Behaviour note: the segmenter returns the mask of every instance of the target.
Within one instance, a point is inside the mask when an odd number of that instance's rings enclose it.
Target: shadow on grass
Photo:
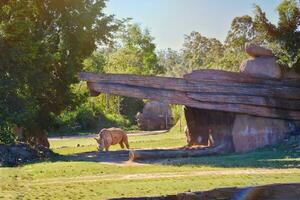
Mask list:
[[[156,159],[147,160],[143,160],[137,161],[137,163],[144,164],[154,164],[170,166],[198,166],[228,168],[270,168],[277,169],[300,168],[300,153],[299,144],[291,143],[283,143],[273,147],[268,147],[257,150],[253,152],[242,154],[232,154],[211,156],[180,158]],[[62,155],[55,153],[51,156],[48,162],[93,162],[101,163],[122,164],[128,161],[128,157],[129,151],[125,150],[119,150],[121,151],[99,152],[95,151],[71,154],[72,155]],[[24,165],[45,162],[43,161],[37,161],[23,164]]]
[[[181,166],[189,165],[192,166],[206,166],[210,167],[233,168],[237,167],[242,168],[274,168],[279,169],[296,168],[300,168],[300,146],[299,142],[282,142],[280,145],[273,146],[262,148],[252,152],[241,154],[232,154],[212,156],[196,157],[184,158],[162,159],[151,162],[164,165]]]
[[[123,150],[119,150],[121,151],[100,152],[95,151],[79,153],[68,155],[62,155],[56,154],[56,155],[52,157],[50,161],[68,161],[73,162],[71,161],[79,162],[77,161],[90,162],[109,163],[113,163],[120,164],[125,162],[128,161],[128,157],[129,151]]]
[[[267,149],[262,149],[254,152],[243,154],[233,154],[213,156],[188,158],[183,158],[165,159],[153,161],[152,163],[162,164],[163,165],[182,166],[188,165],[193,166],[200,166],[198,165],[211,167],[232,168],[238,167],[241,168],[273,168],[279,169],[296,168],[300,168],[300,153],[292,152],[286,152],[275,150],[269,148]]]
[[[243,168],[271,168],[275,169],[300,168],[300,152],[295,151],[295,144],[283,143],[279,145],[274,147],[267,147],[253,152],[242,154],[233,154],[213,156],[196,157],[182,158],[178,158],[143,160],[136,162],[143,164],[154,164],[174,166],[204,166],[211,167],[232,168],[236,167]],[[53,157],[50,161],[58,161],[95,162],[104,163],[121,164],[128,161],[128,151],[122,151],[100,152],[93,151],[91,152],[87,152],[68,155],[58,155]]]

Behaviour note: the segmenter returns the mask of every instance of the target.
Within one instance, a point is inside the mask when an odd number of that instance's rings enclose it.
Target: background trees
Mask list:
[[[173,61],[170,61],[172,56],[160,56],[161,62],[164,63],[173,63],[173,67],[168,66],[166,69],[168,74],[170,72],[177,72],[177,76],[183,76],[181,75],[195,69],[208,68],[220,69],[232,71],[238,71],[240,63],[247,58],[247,56],[244,51],[244,46],[246,42],[251,42],[265,46],[272,49],[278,58],[281,65],[286,65],[290,68],[298,72],[300,71],[300,52],[299,48],[300,42],[300,19],[300,10],[299,1],[293,0],[283,0],[277,9],[279,16],[278,26],[276,26],[269,22],[265,14],[259,6],[255,6],[254,18],[247,15],[234,18],[232,22],[231,27],[223,44],[218,40],[205,37],[198,32],[193,32],[186,36],[183,47],[177,55],[176,57],[173,56]],[[165,51],[165,55],[170,54],[170,50]]]
[[[115,40],[116,46],[114,50],[108,55],[107,65],[105,65],[105,72],[110,73],[130,73],[148,75],[155,75],[162,74],[164,70],[163,67],[158,64],[158,59],[155,50],[156,46],[153,42],[153,38],[148,30],[143,30],[136,24],[126,24],[119,32],[118,36]]]
[[[126,21],[114,34],[113,42],[108,45],[101,45],[91,56],[84,60],[84,71],[107,73],[130,73],[144,75],[158,75],[163,74],[164,70],[163,66],[159,64],[155,50],[156,46],[153,42],[153,39],[148,30],[143,30],[136,24],[131,24]],[[62,131],[66,130],[71,131],[81,130],[82,131],[99,129],[110,126],[116,126],[128,129],[135,128],[136,121],[135,116],[138,112],[142,110],[144,103],[142,100],[133,98],[123,97],[112,95],[102,94],[97,97],[88,98],[88,91],[84,83],[73,86],[76,93],[86,97],[82,103],[72,111],[68,110],[58,117],[53,125],[53,129],[58,129]],[[86,123],[87,120],[91,123]]]
[[[164,67],[165,74],[166,76],[175,77],[179,77],[183,75],[186,71],[186,70],[182,65],[182,54],[179,52],[169,48],[166,50],[162,50],[158,52],[158,55],[159,65]]]
[[[289,68],[293,68],[295,71],[300,72],[300,6],[300,2],[295,0],[283,0],[277,9],[279,16],[279,20],[277,26],[268,21],[265,14],[259,6],[255,6],[255,26],[256,28],[266,41],[273,50],[275,54],[279,59],[280,65],[288,65]]]
[[[203,36],[198,32],[192,32],[191,34],[187,35],[186,35],[182,50],[183,54],[183,64],[186,68],[187,71],[191,71],[195,69],[206,68],[211,66],[211,64],[215,62],[223,56],[224,50],[223,46],[221,42],[214,38],[208,38],[204,36]]]

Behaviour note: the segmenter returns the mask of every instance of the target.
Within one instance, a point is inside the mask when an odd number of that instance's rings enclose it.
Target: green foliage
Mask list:
[[[129,25],[131,24],[125,26],[125,28],[121,29],[121,34],[116,40],[120,41],[119,47],[116,48],[115,51],[109,54],[107,64],[105,67],[105,72],[110,73],[128,73],[144,75],[157,75],[163,73],[163,67],[158,64],[158,60],[157,56],[155,52],[155,45],[149,31],[147,30],[142,31],[138,25]]]
[[[4,144],[10,144],[14,143],[14,139],[15,139],[11,132],[10,126],[6,123],[2,123],[4,122],[0,123],[0,145],[1,143]]]
[[[253,23],[252,17],[245,15],[246,16],[236,17],[234,18],[231,24],[231,29],[228,33],[225,42],[225,46],[231,50],[242,51],[244,51],[244,47],[245,43],[250,42],[254,42],[257,40],[258,36]]]
[[[219,59],[223,56],[224,52],[224,48],[221,42],[214,38],[208,38],[204,36],[203,36],[198,32],[192,32],[191,34],[186,36],[185,41],[183,47],[183,64],[186,68],[186,71],[189,72],[195,69],[208,68]]]
[[[125,73],[147,75],[157,75],[163,73],[163,66],[158,63],[158,59],[155,52],[155,44],[153,43],[153,39],[148,30],[142,30],[138,25],[124,24],[115,35],[113,42],[106,46],[100,46],[93,54],[83,61],[84,71],[103,73]],[[83,83],[82,83],[72,85],[72,91],[81,97],[81,101],[80,105],[74,109],[66,109],[63,114],[56,118],[55,123],[53,126],[54,131],[65,131],[69,132],[80,131],[94,131],[97,129],[113,126],[117,126],[127,129],[135,128],[136,121],[135,116],[137,112],[141,111],[144,105],[143,101],[138,99],[105,94],[101,94],[97,97],[89,98],[88,88]]]
[[[78,123],[80,125],[80,129],[83,130],[91,130],[96,128],[97,126],[97,119],[96,121],[95,116],[92,110],[84,108],[81,107],[77,112],[76,118],[75,119]]]
[[[239,67],[243,60],[247,59],[248,57],[244,50],[244,47],[247,42],[250,42],[258,44],[262,44],[264,39],[260,36],[255,28],[254,23],[252,17],[247,15],[243,16],[234,18],[231,24],[231,28],[227,35],[224,45],[225,50],[222,58],[217,61],[214,65],[218,66],[218,69],[221,69],[231,71],[239,71]]]
[[[124,116],[129,119],[132,124],[136,124],[136,117],[135,119],[136,114],[142,110],[144,106],[144,102],[138,99],[129,97],[122,97],[120,103],[120,114]]]
[[[213,65],[218,66],[214,68],[217,69],[229,71],[239,72],[240,69],[239,68],[242,62],[248,58],[248,55],[243,51],[238,51],[234,49],[227,48],[224,52],[224,56],[221,58]]]
[[[182,56],[180,53],[169,48],[166,50],[162,50],[158,52],[159,65],[160,65],[164,67],[165,75],[171,77],[182,77],[186,71],[186,70],[182,65]]]
[[[100,97],[88,97],[85,103],[83,103],[75,109],[71,111],[65,111],[57,117],[55,118],[55,122],[52,127],[51,132],[59,132],[63,134],[72,134],[83,131],[90,131],[95,132],[103,128],[114,127],[120,127],[126,129],[131,129],[132,123],[124,114],[124,116],[117,113],[105,111],[105,104],[99,103]]]
[[[1,61],[0,66],[0,85],[1,107],[5,107],[1,112],[0,116],[5,117],[3,120],[18,124],[30,130],[33,127],[41,127],[45,129],[49,127],[52,114],[56,115],[65,109],[76,105],[79,101],[78,96],[72,92],[71,85],[77,82],[77,74],[82,68],[82,62],[87,57],[96,49],[96,43],[104,43],[108,41],[116,27],[113,23],[113,17],[104,15],[103,11],[105,4],[104,0],[51,1],[53,0],[39,1],[34,0],[22,1],[9,0],[0,2],[0,50],[1,52],[0,57]]]
[[[83,70],[86,71],[98,73],[103,73],[104,71],[104,67],[106,64],[107,60],[104,54],[104,52],[98,51],[94,51],[91,56],[84,60],[83,64],[84,66]]]
[[[184,118],[183,106],[181,105],[171,105],[171,109],[172,113],[173,122],[176,123],[181,119],[179,118]]]
[[[270,47],[273,48],[275,55],[279,58],[280,64],[284,65],[288,65],[288,67],[293,68],[295,71],[300,72],[300,3],[295,0],[283,0],[277,8],[279,18],[277,26],[273,24],[267,19],[266,15],[259,6],[256,6],[255,21],[255,26],[261,35],[262,34],[265,39],[269,44]]]

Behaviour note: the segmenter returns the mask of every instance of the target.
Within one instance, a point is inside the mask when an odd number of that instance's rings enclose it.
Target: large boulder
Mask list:
[[[245,52],[252,57],[256,57],[267,56],[273,57],[273,55],[272,50],[262,47],[252,43],[246,43],[245,46]]]
[[[273,57],[259,57],[257,58],[251,58],[244,61],[243,62],[240,67],[240,72],[251,75],[252,76],[264,78],[273,78],[277,79],[281,78],[282,74],[280,66],[277,63],[275,58]]]
[[[274,145],[278,143],[284,139],[288,134],[296,130],[296,126],[293,122],[284,120],[267,118],[252,116],[247,115],[237,114],[234,123],[232,132],[232,136],[235,152],[241,153],[250,151],[262,147],[269,145]]]
[[[171,110],[168,104],[156,101],[151,101],[146,103],[143,109],[142,113],[138,113],[136,116],[137,121],[138,125],[141,130],[161,130],[170,128],[172,124],[172,115]]]

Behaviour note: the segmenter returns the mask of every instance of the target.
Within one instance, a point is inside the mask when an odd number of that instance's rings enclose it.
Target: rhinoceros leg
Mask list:
[[[122,140],[120,143],[119,143],[122,149],[124,149],[124,145]]]
[[[122,142],[124,143],[127,149],[129,149],[129,147],[128,136],[126,135],[124,135]]]

